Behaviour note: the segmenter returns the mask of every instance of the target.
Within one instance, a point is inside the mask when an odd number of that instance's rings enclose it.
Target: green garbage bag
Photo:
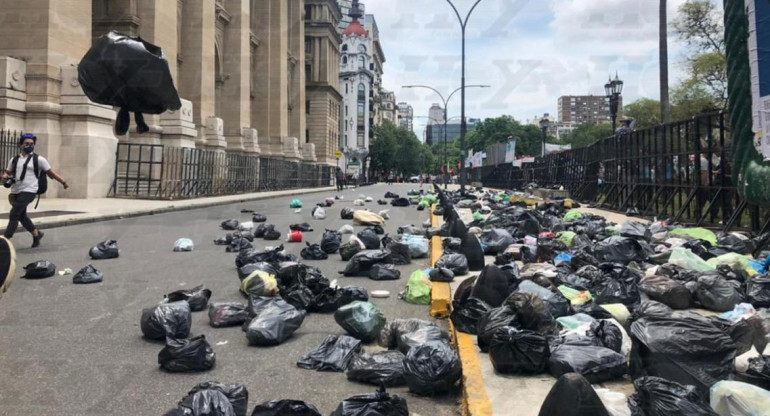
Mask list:
[[[429,204],[434,204],[438,202],[438,200],[436,196],[432,194],[428,194],[423,197],[423,201],[428,201]]]
[[[566,299],[568,299],[573,306],[579,306],[587,303],[593,300],[592,295],[587,291],[580,291],[569,287],[564,285],[559,285],[558,289]]]
[[[673,249],[669,258],[668,263],[681,267],[685,269],[700,272],[706,272],[714,270],[716,268],[711,265],[688,249],[678,247]]]
[[[429,305],[431,302],[431,292],[432,284],[425,273],[421,270],[417,270],[411,274],[404,294],[404,300],[409,303],[421,305]]]
[[[572,210],[566,213],[564,217],[564,222],[573,222],[581,218],[582,218],[582,213],[576,210]]]
[[[501,196],[502,202],[508,203],[509,201],[510,203],[510,196],[508,194],[504,194]]]
[[[746,271],[749,276],[757,274],[755,270],[749,266],[749,261],[753,259],[750,256],[742,255],[738,253],[728,253],[708,260],[706,263],[715,268],[721,265],[727,265],[734,269],[740,269]]]
[[[473,213],[473,217],[474,221],[476,221],[483,222],[485,219],[483,214],[482,214],[478,211],[477,211]]]
[[[621,232],[621,227],[619,226],[607,226],[609,227],[605,227],[605,232],[606,232],[608,236],[620,236]]]
[[[417,206],[425,208],[429,208],[431,204],[430,201],[426,200],[426,198],[422,198]]]
[[[703,228],[677,228],[669,232],[670,236],[685,237],[689,237],[700,240],[707,241],[713,247],[717,245],[717,238],[715,234],[711,231],[707,229]]]
[[[576,233],[574,232],[568,231],[565,231],[557,233],[557,239],[565,244],[568,248],[572,248],[573,240],[576,235]]]
[[[290,204],[290,208],[294,208],[293,209],[297,208],[301,208],[303,207],[303,203],[298,199],[293,199]]]
[[[334,314],[335,321],[352,336],[366,343],[368,343],[376,339],[380,331],[384,326],[386,322],[386,317],[375,305],[369,302],[355,301],[339,308]]]

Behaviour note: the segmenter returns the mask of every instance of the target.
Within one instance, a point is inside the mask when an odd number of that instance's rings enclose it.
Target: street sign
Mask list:
[[[338,150],[335,153],[335,157],[338,161],[341,158],[342,154],[342,152]]]

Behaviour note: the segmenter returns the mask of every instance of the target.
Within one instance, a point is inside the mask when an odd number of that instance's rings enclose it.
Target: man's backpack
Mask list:
[[[39,156],[34,153],[26,158],[24,165],[24,168],[18,180],[23,181],[26,175],[27,169],[26,169],[31,159],[33,162],[33,169],[35,177],[38,179],[38,188],[37,192],[38,198],[34,209],[37,209],[39,202],[39,195],[45,194],[47,191],[47,176],[45,172],[40,172],[39,167]],[[13,158],[12,165],[12,171],[15,178],[18,162],[21,155],[17,155]]]

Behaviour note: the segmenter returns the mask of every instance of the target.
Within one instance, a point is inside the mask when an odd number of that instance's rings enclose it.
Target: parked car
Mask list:
[[[413,183],[419,183],[420,181],[420,177],[418,176],[414,176],[410,178],[410,182]]]

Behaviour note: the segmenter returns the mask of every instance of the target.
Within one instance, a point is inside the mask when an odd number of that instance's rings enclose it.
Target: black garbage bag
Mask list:
[[[276,267],[269,263],[265,262],[260,262],[258,263],[253,263],[247,264],[243,266],[238,269],[238,274],[239,280],[243,280],[254,272],[260,270],[278,277],[278,271]]]
[[[463,374],[458,356],[448,343],[431,341],[427,343],[411,348],[403,361],[404,376],[410,392],[420,395],[431,395],[451,391]]]
[[[748,365],[747,374],[760,378],[767,382],[770,382],[770,356],[764,355],[751,358],[748,361]]]
[[[620,353],[622,348],[623,335],[620,327],[610,320],[599,320],[592,323],[590,329],[601,342],[603,346],[616,352]]]
[[[384,198],[389,199],[399,198],[399,195],[389,191],[385,193]]]
[[[156,340],[168,338],[185,338],[189,336],[192,320],[190,305],[186,302],[176,302],[156,305],[150,308],[143,309],[140,324],[141,329],[143,334],[146,338]]]
[[[331,230],[326,230],[323,235],[320,246],[323,252],[329,254],[337,253],[340,247],[341,243],[341,235],[337,231]]]
[[[686,385],[693,385],[703,394],[707,394],[711,386],[718,381],[727,379],[733,371],[736,346],[731,338],[707,319],[693,314],[688,314],[682,317],[645,316],[633,322],[629,330],[633,343],[630,371],[633,378],[648,376],[660,377]]]
[[[332,313],[338,309],[341,296],[341,292],[339,290],[329,287],[323,289],[315,296],[312,304],[308,310],[311,312],[320,313]]]
[[[466,333],[477,335],[479,321],[483,315],[492,310],[491,306],[482,300],[476,298],[470,297],[463,303],[453,302],[453,308],[450,317],[456,330]]]
[[[204,334],[196,337],[188,339],[177,339],[167,338],[166,345],[158,354],[158,362],[161,367],[167,371],[172,372],[192,372],[207,371],[214,367],[215,363],[215,354],[211,347],[206,340]]]
[[[252,215],[252,222],[257,223],[262,223],[266,222],[267,218],[265,215],[259,213],[255,213],[253,214]]]
[[[395,387],[407,385],[404,376],[403,362],[406,356],[398,351],[384,351],[372,354],[363,353],[353,357],[346,373],[348,380],[373,384],[378,386],[382,384],[387,387]]]
[[[635,392],[628,401],[633,416],[667,416],[676,415],[699,416],[717,416],[706,401],[693,386],[680,384],[674,381],[656,377],[642,377],[634,380]]]
[[[355,254],[349,261],[345,269],[341,274],[348,277],[355,276],[366,276],[373,265],[380,263],[386,263],[390,255],[390,250],[367,250]]]
[[[389,263],[396,265],[406,265],[411,264],[411,255],[409,246],[406,244],[398,242],[389,242],[387,245],[383,244],[383,247],[391,252],[389,259]]]
[[[754,278],[749,280],[747,287],[747,291],[748,301],[756,308],[766,308],[770,307],[770,279],[766,278]]]
[[[226,248],[226,252],[237,253],[244,250],[252,249],[253,245],[247,238],[233,238],[229,245]]]
[[[577,270],[585,266],[598,266],[600,263],[595,257],[590,254],[586,252],[581,250],[575,252],[570,260],[570,265],[576,270]],[[573,242],[574,245],[574,239]]]
[[[297,224],[292,224],[289,226],[290,230],[294,231],[309,232],[315,231],[314,230],[310,224],[306,222],[301,223]]]
[[[652,317],[656,316],[661,317],[670,317],[674,312],[672,308],[659,302],[650,300],[642,301],[638,308],[635,309],[631,316],[631,320],[635,321],[644,317]]]
[[[460,249],[462,240],[458,238],[451,237],[447,237],[442,239],[442,246],[445,252],[451,251],[458,252]]]
[[[281,344],[293,334],[301,325],[305,319],[306,313],[304,310],[299,310],[286,302],[276,302],[271,304],[259,313],[249,324],[246,333],[249,345],[258,346],[272,346]]]
[[[592,292],[594,300],[597,304],[608,304],[621,303],[632,309],[641,302],[641,296],[638,285],[643,275],[635,270],[619,264],[604,263],[599,267],[603,273],[603,277],[594,281],[594,286]]]
[[[354,217],[354,211],[352,208],[348,207],[344,207],[341,211],[341,219],[346,220],[352,220]]]
[[[281,400],[277,401],[270,401],[261,403],[256,406],[250,416],[322,416],[316,407],[303,401],[295,400]]]
[[[384,228],[380,225],[374,225],[370,228],[378,235],[382,235],[385,234]]]
[[[210,304],[208,314],[211,326],[217,328],[243,325],[242,324],[249,319],[248,305],[241,303],[227,302],[225,303],[214,303]]]
[[[601,241],[595,245],[591,254],[601,262],[627,264],[633,261],[643,261],[647,259],[647,254],[639,241],[625,237],[613,236]]]
[[[358,239],[363,242],[367,250],[376,250],[380,248],[380,241],[373,229],[367,228],[357,234]]]
[[[467,258],[463,254],[457,253],[446,253],[441,256],[436,263],[434,267],[441,268],[445,268],[451,270],[454,276],[460,276],[464,275],[468,273],[468,263]]]
[[[319,346],[300,359],[297,363],[298,367],[306,369],[314,369],[318,371],[330,371],[343,372],[347,369],[352,357],[362,351],[361,341],[349,336],[345,336],[329,335]]]
[[[312,245],[308,242],[306,242],[306,247],[302,249],[300,255],[303,259],[308,260],[324,260],[328,259],[328,254],[322,250],[320,244],[312,244]]]
[[[116,124],[116,133],[123,136],[129,128],[128,112],[135,113],[138,133],[148,132],[149,128],[143,121],[142,114],[160,114],[168,110],[177,110],[181,108],[181,101],[175,88],[166,57],[161,48],[138,37],[134,38],[114,31],[97,39],[78,65],[78,81],[87,97],[95,103],[119,107],[124,115],[119,114]]]
[[[507,306],[515,312],[518,321],[518,325],[510,325],[530,330],[536,331],[544,335],[550,335],[556,328],[555,322],[549,312],[548,305],[539,296],[529,293],[519,292],[515,292],[504,301],[503,305]]]
[[[239,252],[235,261],[236,267],[240,268],[248,264],[261,263],[275,263],[279,261],[280,253],[284,250],[284,246],[281,245],[271,250],[265,250],[251,249]]]
[[[356,301],[342,306],[334,313],[334,319],[347,333],[365,343],[369,343],[375,340],[378,336],[380,331],[384,326],[386,322],[385,315],[373,304],[369,302]]]
[[[536,332],[518,329],[510,326],[505,326],[495,331],[489,349],[490,359],[496,372],[504,374],[535,373],[540,373],[545,371],[546,366],[550,352],[546,338]]]
[[[392,200],[391,201],[391,205],[395,207],[408,207],[410,204],[408,199],[406,198],[396,198]]]
[[[510,245],[514,243],[514,240],[510,233],[504,229],[495,228],[484,233],[481,240],[487,247],[485,254],[490,255],[496,255],[506,250]]]
[[[596,319],[614,319],[611,313],[605,309],[598,305],[592,302],[590,302],[583,305],[577,305],[573,306],[573,312],[576,314],[583,313],[592,317]]]
[[[385,280],[396,280],[400,279],[401,275],[399,270],[397,270],[393,264],[386,264],[380,263],[372,266],[369,273],[369,278],[376,281]]]
[[[232,403],[226,394],[219,390],[211,389],[203,389],[190,394],[179,403],[179,408],[166,413],[164,416],[241,416],[241,414],[236,414]]]
[[[353,256],[362,251],[359,243],[355,241],[351,241],[340,246],[339,251],[342,261],[349,261]]]
[[[103,273],[94,267],[94,266],[90,264],[78,271],[73,277],[73,283],[78,284],[83,284],[98,283],[103,281]]]
[[[369,300],[368,290],[363,287],[351,286],[348,286],[338,289],[337,305],[338,309],[340,307],[356,301],[360,301],[365,302]]]
[[[426,327],[436,327],[435,323],[429,321],[417,319],[395,319],[384,326],[379,335],[378,340],[378,345],[384,348],[395,349],[399,346],[399,340],[402,335],[413,332]]]
[[[444,330],[436,326],[427,326],[411,332],[404,333],[399,336],[397,346],[398,350],[405,354],[406,354],[413,348],[431,342],[438,342],[449,343],[449,334]]]
[[[466,233],[465,237],[462,238],[462,242],[459,251],[459,253],[464,255],[467,260],[469,271],[481,271],[485,265],[484,254],[479,241],[476,236],[470,233]]]
[[[262,223],[257,226],[254,231],[253,234],[255,238],[264,238],[265,235],[267,231],[272,230],[276,227],[275,226],[270,224],[266,224]]]
[[[518,316],[514,310],[506,306],[502,306],[491,310],[484,314],[478,321],[477,331],[478,339],[477,338],[478,345],[482,352],[488,352],[494,335],[498,329],[508,326],[520,327]],[[543,309],[545,308],[543,304]]]
[[[727,280],[723,278],[716,272],[709,272],[699,276],[697,280],[697,298],[701,305],[705,308],[713,311],[724,312],[732,310],[735,306],[744,301],[745,296],[741,289],[739,282]]]
[[[200,403],[202,397],[195,397],[202,392],[219,392],[225,395],[232,407],[235,416],[246,416],[248,411],[248,391],[242,384],[233,384],[229,385],[213,381],[207,381],[197,385],[190,391],[186,397],[179,402],[179,407],[185,409],[191,410],[193,415],[210,415],[202,408],[197,406],[196,403]]]
[[[556,239],[548,239],[540,238],[537,242],[537,256],[538,262],[551,262],[559,253],[564,252],[569,250],[567,246],[561,241]]]
[[[593,287],[593,282],[589,280],[579,276],[576,274],[558,274],[554,280],[554,284],[558,286],[563,285],[567,286],[574,289],[582,291],[586,290],[590,291]]]
[[[576,373],[569,373],[561,376],[550,390],[540,410],[538,416],[611,416],[604,405],[601,400],[592,387],[590,382],[584,377]]]
[[[508,275],[498,267],[490,265],[483,268],[470,294],[471,297],[477,298],[485,302],[494,308],[499,307],[508,296],[510,284]]]
[[[590,247],[593,243],[588,236],[583,234],[579,234],[574,236],[572,240],[572,245],[571,249],[574,251],[580,251]]]
[[[572,314],[569,301],[559,292],[553,292],[531,281],[525,280],[518,287],[517,291],[523,293],[530,293],[540,298],[547,305],[548,313],[554,318],[570,315]]]
[[[608,348],[593,346],[584,346],[561,344],[552,349],[548,364],[549,372],[557,378],[567,373],[575,372],[586,378],[590,383],[595,384],[621,378],[627,373],[626,357]]]
[[[280,239],[281,235],[281,233],[277,230],[273,228],[272,229],[268,229],[266,230],[263,238],[267,241],[274,241]]]
[[[739,253],[745,255],[751,255],[756,249],[755,243],[750,239],[745,239],[733,234],[726,234],[718,239],[717,247],[725,249],[729,252]]]
[[[640,282],[639,289],[647,295],[651,299],[662,303],[674,309],[689,309],[692,298],[688,289],[681,283],[667,277],[658,275],[644,277]]]
[[[409,412],[406,400],[396,395],[389,395],[385,390],[384,386],[380,386],[377,392],[371,394],[357,395],[344,400],[330,416],[409,416]]]
[[[229,245],[232,240],[232,234],[228,234],[224,237],[220,237],[214,240],[214,244],[217,246],[225,246]]]
[[[649,241],[651,237],[652,233],[648,230],[646,225],[639,222],[633,221],[626,221],[621,227],[620,232],[622,237],[626,237],[635,239],[639,239]]]
[[[116,240],[107,240],[102,242],[101,242],[94,246],[89,250],[89,255],[92,259],[97,260],[117,258],[119,257],[119,249]]]
[[[223,221],[220,225],[220,227],[224,230],[232,231],[234,230],[238,230],[240,223],[238,220],[234,219],[230,219]]]
[[[437,267],[430,270],[428,276],[430,281],[435,282],[452,282],[455,276],[454,272],[450,269],[441,267]]]
[[[751,350],[754,342],[756,328],[754,324],[753,318],[747,319],[742,319],[734,322],[714,316],[708,318],[714,326],[718,328],[732,339],[736,347],[736,356],[739,356]]]
[[[301,284],[297,284],[286,291],[282,296],[287,303],[300,310],[310,310],[314,304],[316,295],[306,286]]]
[[[186,301],[190,306],[191,311],[195,312],[204,310],[206,307],[211,296],[212,292],[203,285],[200,285],[188,290],[184,289],[175,291],[165,295],[167,302],[171,302]]]

